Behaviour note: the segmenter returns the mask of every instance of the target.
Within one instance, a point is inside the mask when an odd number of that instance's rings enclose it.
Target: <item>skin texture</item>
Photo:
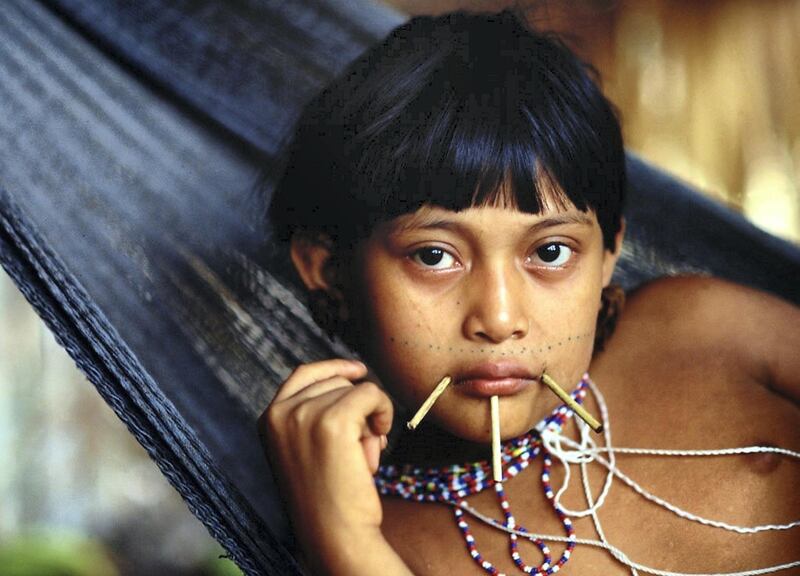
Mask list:
[[[659,280],[632,295],[617,330],[603,353],[592,357],[592,343],[601,290],[611,277],[617,254],[603,249],[601,232],[593,213],[551,208],[538,215],[520,213],[511,207],[483,206],[457,213],[429,207],[380,226],[358,249],[345,273],[351,284],[343,288],[328,243],[295,241],[291,257],[306,285],[338,297],[346,293],[371,371],[359,364],[338,359],[299,367],[285,383],[262,418],[261,430],[307,560],[316,574],[413,574],[477,573],[447,508],[379,498],[370,478],[398,408],[416,410],[444,374],[454,375],[454,384],[444,393],[418,430],[390,457],[409,462],[458,463],[487,456],[490,431],[488,400],[469,393],[464,376],[477,364],[513,362],[530,368],[533,378],[525,378],[520,391],[500,398],[502,437],[521,435],[559,404],[534,378],[544,368],[568,389],[588,368],[608,399],[616,445],[674,448],[714,448],[769,443],[800,450],[798,391],[800,316],[795,308],[772,297],[711,279]],[[797,466],[768,457],[705,460],[694,466],[642,459],[625,464],[625,469],[657,492],[707,515],[745,524],[787,521],[800,516]],[[797,531],[748,537],[711,532],[676,519],[620,489],[613,490],[603,515],[609,537],[639,561],[679,570],[711,571],[750,568],[793,559],[790,551],[799,547]],[[560,533],[559,526],[538,485],[538,465],[534,465],[505,487],[520,524],[548,533]],[[567,574],[625,574],[603,551],[581,548],[563,571]],[[505,538],[473,522],[480,550],[503,570],[514,574]],[[489,490],[469,500],[479,509],[497,516],[495,496]],[[584,506],[576,481],[565,497],[568,507]],[[588,520],[577,520],[578,536],[598,537]],[[596,494],[603,474],[593,465]],[[525,544],[523,550],[533,563],[538,558]],[[598,407],[590,397],[588,409],[598,415]],[[553,482],[561,482],[561,470],[554,470]]]
[[[558,381],[577,381],[590,364],[593,334],[602,286],[608,283],[616,258],[602,247],[602,234],[595,218],[576,210],[550,210],[539,216],[496,207],[480,207],[456,213],[430,208],[398,219],[376,231],[363,248],[359,258],[365,310],[366,355],[384,385],[404,406],[419,407],[442,376],[453,375],[455,382],[451,389],[439,399],[426,419],[458,438],[486,444],[491,439],[487,399],[468,395],[459,384],[459,376],[482,363],[518,362],[537,376],[546,368]],[[552,394],[532,382],[517,394],[500,398],[501,434],[506,439],[524,433],[557,403]],[[549,246],[559,254],[554,262],[547,262],[536,252]],[[425,264],[423,257],[436,261],[436,250],[443,251],[436,265]]]
[[[797,308],[772,296],[715,279],[690,277],[657,280],[631,294],[618,326],[605,351],[595,356],[590,365],[591,376],[603,392],[609,409],[613,444],[619,446],[676,449],[725,448],[756,445],[772,445],[800,451],[800,357],[796,352],[800,336],[800,313]],[[619,467],[652,492],[688,510],[715,519],[745,525],[784,523],[800,518],[800,463],[772,455],[690,459],[620,457]],[[600,514],[606,536],[635,560],[657,568],[681,572],[712,573],[758,568],[799,559],[800,529],[741,536],[683,520],[645,501],[616,481]],[[384,498],[384,535],[417,574],[480,573],[467,555],[449,509]],[[539,462],[505,485],[515,518],[529,529],[550,535],[563,533],[539,486]],[[631,573],[603,551],[580,545],[562,573],[584,576]],[[518,573],[508,556],[508,540],[477,522],[470,522],[480,551],[506,573]],[[500,513],[493,493],[486,491],[470,499],[470,504],[496,518]],[[586,506],[579,480],[574,477],[563,502],[575,510]],[[573,521],[579,537],[597,538],[597,532],[588,518]],[[604,479],[604,469],[590,465],[592,492],[597,495]],[[530,547],[523,546],[522,555],[532,563],[542,558]],[[550,478],[555,486],[561,486],[564,472],[556,465]],[[594,415],[600,411],[591,395],[586,405]],[[780,575],[798,575],[799,569],[781,571]],[[576,438],[573,424],[564,433]],[[564,548],[552,543],[554,556]]]
[[[380,566],[384,566],[387,574],[407,574],[408,570],[381,535],[382,509],[371,476],[377,469],[379,455],[392,419],[392,405],[387,396],[370,382],[355,386],[352,381],[365,377],[367,368],[359,362],[336,359],[298,367],[281,387],[260,423],[272,464],[283,472],[279,480],[293,520],[295,530],[306,551],[306,557],[317,573],[344,574],[373,573]],[[358,557],[347,556],[354,538],[366,542],[368,554]],[[364,572],[353,571],[355,565]]]

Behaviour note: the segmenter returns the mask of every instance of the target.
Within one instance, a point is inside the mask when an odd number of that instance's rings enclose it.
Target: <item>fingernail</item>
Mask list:
[[[388,439],[386,435],[382,434],[380,437],[381,448],[382,450],[386,448],[388,444]]]

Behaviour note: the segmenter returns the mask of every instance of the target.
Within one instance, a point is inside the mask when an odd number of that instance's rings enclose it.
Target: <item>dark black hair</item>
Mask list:
[[[541,211],[544,193],[556,191],[556,202],[597,213],[606,248],[614,249],[614,237],[620,227],[625,185],[625,158],[619,124],[613,109],[593,79],[594,73],[556,37],[527,29],[510,11],[497,14],[455,13],[438,17],[415,17],[393,31],[383,42],[367,51],[305,108],[288,154],[285,173],[276,188],[268,214],[276,237],[286,240],[298,229],[327,233],[335,243],[349,246],[368,235],[375,225],[428,204],[454,210],[501,201],[533,214]]]

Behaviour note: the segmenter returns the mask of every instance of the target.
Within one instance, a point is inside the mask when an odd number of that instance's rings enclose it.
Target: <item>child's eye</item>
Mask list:
[[[434,247],[425,247],[415,251],[412,255],[412,259],[417,263],[427,268],[431,269],[442,270],[454,267],[456,261],[453,256],[442,248]]]
[[[557,268],[566,265],[572,257],[573,253],[572,249],[562,243],[555,242],[551,242],[537,248],[531,258],[536,260],[535,265]]]

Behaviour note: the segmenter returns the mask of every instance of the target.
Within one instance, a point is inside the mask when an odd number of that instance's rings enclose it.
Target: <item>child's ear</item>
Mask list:
[[[603,267],[603,286],[605,287],[609,285],[617,262],[621,254],[622,247],[626,225],[625,217],[621,218],[620,228],[615,237],[614,242],[615,246],[614,251],[604,250]]]
[[[290,253],[292,261],[303,283],[309,291],[322,290],[327,292],[334,288],[333,257],[333,244],[328,235],[320,232],[312,232],[300,231],[294,233],[291,239]]]

